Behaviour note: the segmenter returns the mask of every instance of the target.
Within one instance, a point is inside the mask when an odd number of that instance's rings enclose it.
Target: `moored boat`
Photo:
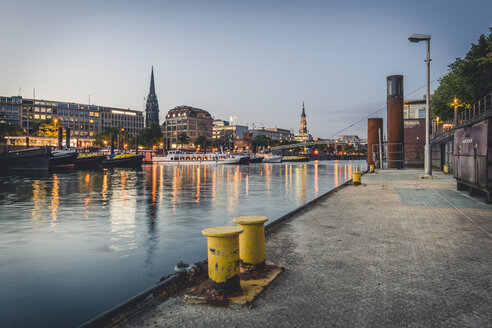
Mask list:
[[[264,163],[281,163],[282,161],[282,156],[278,155],[264,155],[263,162]]]
[[[153,156],[152,161],[155,163],[163,163],[186,164],[242,164],[241,161],[243,161],[247,158],[249,160],[249,156],[245,156],[230,154],[208,153],[185,153],[179,150],[174,151],[169,151],[166,156]]]
[[[115,155],[110,155],[103,160],[103,167],[111,168],[109,167],[118,168],[138,168],[142,166],[143,155],[127,154],[117,154]]]
[[[255,154],[250,156],[250,163],[261,163],[265,157],[261,156]]]
[[[33,148],[14,151],[6,151],[0,154],[0,166],[2,169],[23,171],[45,171],[49,170],[50,166],[51,150],[49,147],[44,147],[42,148]]]
[[[305,156],[283,156],[282,158],[282,162],[307,162],[309,161],[309,157]]]
[[[102,167],[103,162],[106,157],[105,155],[101,155],[89,153],[79,153],[78,157],[75,160],[75,169],[96,169]]]
[[[74,167],[74,163],[77,156],[77,152],[72,150],[55,150],[51,152],[50,161],[50,169],[73,169]]]

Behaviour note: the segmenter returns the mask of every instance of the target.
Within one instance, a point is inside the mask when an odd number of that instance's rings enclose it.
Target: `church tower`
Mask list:
[[[152,66],[151,75],[150,88],[149,93],[147,99],[145,112],[146,116],[145,125],[147,127],[151,125],[152,123],[156,123],[159,124],[159,107],[157,97],[155,92],[154,77],[153,68]]]
[[[303,101],[302,109],[301,120],[299,134],[307,134],[307,126],[305,110],[304,106],[304,102]]]

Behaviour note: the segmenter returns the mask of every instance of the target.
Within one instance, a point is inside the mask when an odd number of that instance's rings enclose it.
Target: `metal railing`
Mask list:
[[[461,110],[457,115],[456,121],[453,119],[438,122],[434,121],[432,123],[432,139],[441,139],[453,131],[457,128],[468,125],[473,124],[482,120],[487,117],[492,116],[492,92],[491,92],[485,96],[469,107]]]
[[[379,144],[373,144],[372,149],[373,159],[377,168],[381,169],[389,167],[402,168],[404,167],[404,158],[403,143],[388,143],[386,142],[381,145],[381,148]]]

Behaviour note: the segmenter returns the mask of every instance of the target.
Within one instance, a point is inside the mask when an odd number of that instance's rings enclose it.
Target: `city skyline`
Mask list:
[[[463,57],[471,44],[488,31],[488,13],[492,7],[489,2],[477,1],[469,3],[453,2],[398,4],[388,2],[376,5],[357,2],[346,4],[323,2],[252,2],[166,3],[148,2],[144,5],[128,2],[81,3],[49,2],[6,2],[3,7],[12,14],[4,18],[5,28],[0,31],[2,41],[0,95],[17,95],[20,88],[22,96],[32,98],[32,90],[36,87],[36,98],[87,103],[89,98],[92,104],[145,111],[144,97],[148,94],[148,71],[154,67],[156,93],[160,103],[160,123],[169,110],[177,106],[186,105],[205,109],[219,120],[238,115],[238,124],[285,128],[297,131],[302,102],[305,101],[309,132],[315,137],[328,138],[340,130],[383,107],[374,117],[385,117],[386,75],[403,74],[405,95],[425,84],[425,47],[408,43],[408,36],[413,33],[431,33],[431,80],[441,77],[456,57]],[[360,123],[340,134],[366,136],[366,124]],[[421,89],[407,99],[421,99],[425,89]],[[464,24],[457,24],[451,17],[459,17]],[[16,24],[18,17],[22,17],[22,24]]]

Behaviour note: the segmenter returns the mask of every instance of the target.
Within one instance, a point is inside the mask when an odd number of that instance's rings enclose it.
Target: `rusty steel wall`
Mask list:
[[[424,158],[425,136],[425,119],[404,119],[404,163],[405,167],[420,168],[424,168]]]
[[[381,129],[381,138],[384,132],[383,129],[383,118],[368,118],[367,151],[367,165],[376,165],[373,156],[373,145],[379,145],[379,134],[378,130]]]
[[[403,111],[403,75],[393,75],[387,77],[387,140],[388,144],[387,165],[388,168],[402,168],[403,164],[403,156],[397,152],[403,151],[403,146],[391,145],[392,144],[403,144],[404,140]]]
[[[490,118],[468,127],[457,129],[454,134],[454,149],[453,153],[454,165],[454,176],[460,181],[466,182],[471,185],[488,190],[492,191],[492,122]]]

